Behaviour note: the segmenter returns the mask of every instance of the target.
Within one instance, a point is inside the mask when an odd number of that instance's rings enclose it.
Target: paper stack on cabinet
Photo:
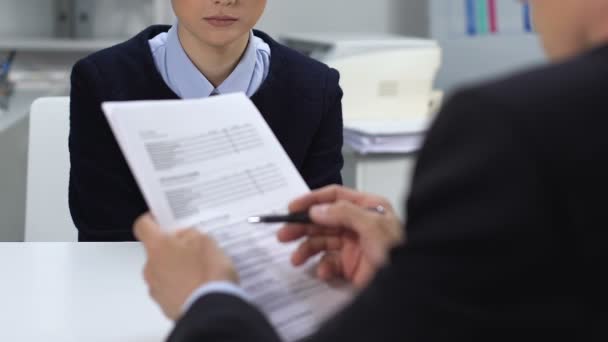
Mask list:
[[[369,120],[350,121],[345,123],[344,134],[344,139],[345,145],[362,154],[379,153],[409,153],[416,152],[421,146],[423,142],[425,133],[430,123],[431,118],[405,118],[401,119]]]

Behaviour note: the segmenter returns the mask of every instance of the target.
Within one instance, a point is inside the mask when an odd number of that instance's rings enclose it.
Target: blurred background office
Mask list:
[[[422,122],[430,117],[441,96],[459,86],[544,61],[533,30],[527,5],[511,0],[330,0],[269,0],[266,13],[258,27],[275,37],[338,68],[343,74],[346,96],[369,90],[355,88],[357,77],[377,78],[379,89],[363,94],[364,102],[369,105],[365,113],[355,113],[354,99],[346,97],[345,118],[366,119],[363,126],[355,119],[347,137],[352,146],[345,148],[346,164],[343,172],[346,185],[388,196],[397,207],[402,207],[404,194],[408,189],[407,178],[415,161],[415,151],[422,134],[419,127],[405,135],[385,131],[373,122],[396,117],[387,114],[396,107],[386,106],[386,98],[399,93],[405,109],[396,116]],[[36,216],[36,212],[27,213],[27,193],[34,197],[37,192],[28,189],[28,150],[30,146],[30,108],[36,98],[51,96],[67,96],[69,92],[69,73],[74,62],[84,56],[127,39],[146,27],[155,24],[172,24],[173,18],[169,0],[0,0],[0,147],[0,241],[24,241],[27,215]],[[385,52],[398,48],[409,49],[430,48],[431,54],[412,54],[412,58],[392,58],[388,55],[370,55],[368,61],[384,58],[389,61],[380,67],[365,63],[366,52]],[[376,135],[391,139],[400,146],[364,146],[356,144]],[[416,62],[424,65],[428,73],[414,77],[408,70],[418,69]],[[411,109],[412,102],[428,101],[428,110]],[[394,80],[382,80],[381,70],[394,76]],[[415,91],[423,91],[428,97],[412,97]],[[67,202],[67,189],[56,200]],[[437,64],[429,64],[432,60],[421,56],[437,56]],[[426,39],[420,41],[406,40],[405,36]],[[350,57],[349,53],[360,58],[356,60],[335,57]],[[48,210],[52,210],[55,201],[48,201]],[[35,163],[37,168],[44,168],[44,164]],[[368,108],[383,108],[374,111]]]

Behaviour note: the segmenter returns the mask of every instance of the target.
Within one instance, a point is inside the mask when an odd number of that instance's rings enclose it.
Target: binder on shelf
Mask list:
[[[73,29],[72,21],[73,19],[73,0],[55,0],[55,37],[66,38],[72,37]]]
[[[95,0],[74,0],[74,18],[73,16],[74,24],[74,38],[89,38],[93,37],[93,21],[94,15],[93,15],[95,4]]]

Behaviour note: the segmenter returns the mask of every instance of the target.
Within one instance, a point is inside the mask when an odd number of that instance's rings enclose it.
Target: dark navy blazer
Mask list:
[[[70,132],[69,144],[71,161],[69,201],[72,218],[79,231],[79,241],[133,241],[132,227],[134,220],[148,208],[101,110],[101,102],[116,101],[178,99],[177,95],[165,84],[155,65],[148,41],[163,31],[168,31],[169,26],[152,26],[126,42],[96,53],[81,60],[74,66],[72,73]],[[262,32],[256,31],[255,35],[261,38],[270,45],[272,55],[269,75],[252,99],[308,185],[312,188],[341,183],[340,171],[343,165],[341,150],[343,141],[342,130],[342,92],[339,86],[339,73],[325,65],[281,45]]]

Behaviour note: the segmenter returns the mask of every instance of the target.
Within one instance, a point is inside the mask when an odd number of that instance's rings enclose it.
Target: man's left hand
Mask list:
[[[219,247],[213,239],[195,229],[180,230],[174,233],[163,232],[149,213],[140,217],[135,223],[134,229],[135,235],[144,245],[147,255],[147,261],[144,271],[144,277],[149,287],[150,295],[161,307],[165,315],[172,320],[176,320],[182,315],[182,307],[193,292],[201,286],[210,282],[223,281],[238,283],[238,276],[231,260]]]

